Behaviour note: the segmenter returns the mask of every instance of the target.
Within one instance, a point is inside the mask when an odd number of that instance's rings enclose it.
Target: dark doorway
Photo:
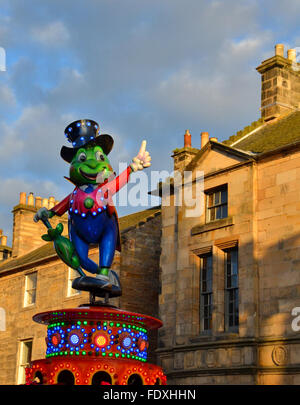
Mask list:
[[[103,383],[110,384],[111,386],[112,382],[111,377],[108,373],[101,371],[94,373],[92,380],[92,385],[100,385]]]
[[[74,385],[75,381],[75,380],[74,376],[72,372],[68,370],[64,370],[59,373],[58,378],[57,380],[58,384],[65,385]]]
[[[38,384],[43,384],[43,374],[39,371],[37,371],[34,376],[34,381]]]
[[[143,385],[143,381],[140,375],[136,374],[132,374],[128,379],[128,381],[127,385]]]

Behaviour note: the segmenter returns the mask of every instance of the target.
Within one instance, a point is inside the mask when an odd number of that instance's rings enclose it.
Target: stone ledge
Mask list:
[[[165,374],[166,374],[167,378],[182,378],[198,376],[203,375],[211,376],[212,375],[243,375],[247,374],[251,375],[255,374],[260,371],[259,367],[255,365],[251,366],[246,366],[242,365],[240,366],[222,367],[202,368],[186,369],[167,371],[169,370],[164,370]]]
[[[181,352],[194,351],[198,349],[213,349],[226,348],[233,347],[231,348],[242,347],[253,347],[253,346],[257,347],[260,343],[258,339],[253,337],[239,338],[232,338],[230,335],[228,339],[217,340],[212,338],[200,342],[200,341],[196,342],[192,342],[190,337],[190,342],[179,346],[175,346],[161,347],[156,349],[157,353],[163,356],[172,355],[177,352]]]
[[[218,229],[234,225],[234,221],[233,217],[229,217],[222,219],[211,222],[205,224],[199,225],[194,226],[191,230],[191,234],[192,236],[200,234]]]

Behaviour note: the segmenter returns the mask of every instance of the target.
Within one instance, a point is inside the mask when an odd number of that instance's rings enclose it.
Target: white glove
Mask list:
[[[137,156],[132,159],[131,167],[134,172],[139,171],[137,170],[142,170],[147,167],[151,166],[151,157],[148,151],[146,151],[146,140],[142,141],[142,142],[140,150]]]

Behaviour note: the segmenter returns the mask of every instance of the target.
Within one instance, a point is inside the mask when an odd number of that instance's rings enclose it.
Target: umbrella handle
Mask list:
[[[41,218],[41,220],[47,229],[52,229],[52,227],[48,219],[49,218]],[[75,270],[78,272],[81,277],[85,276],[85,273],[83,271],[80,266],[79,267],[75,269],[74,267],[74,271]]]
[[[41,220],[47,229],[52,229],[52,227],[48,219],[44,219],[42,218]]]

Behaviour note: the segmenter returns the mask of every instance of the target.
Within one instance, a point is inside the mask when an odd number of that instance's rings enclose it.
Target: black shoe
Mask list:
[[[72,288],[78,290],[83,291],[87,291],[99,297],[106,297],[108,293],[110,298],[116,297],[121,295],[121,290],[120,286],[113,285],[105,280],[100,279],[95,277],[90,277],[86,276],[84,277],[80,277],[73,280],[72,284]]]

